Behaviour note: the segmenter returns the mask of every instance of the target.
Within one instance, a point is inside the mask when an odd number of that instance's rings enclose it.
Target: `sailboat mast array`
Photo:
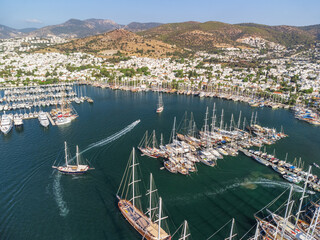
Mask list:
[[[60,172],[66,174],[81,174],[85,173],[90,169],[89,165],[85,165],[80,163],[80,158],[79,149],[77,145],[76,148],[76,163],[77,164],[73,165],[69,163],[68,155],[68,151],[67,144],[68,143],[64,142],[64,148],[65,160],[65,164],[62,166],[54,166],[53,164],[52,168],[56,169]]]
[[[141,180],[136,177],[137,169],[139,164],[136,160],[135,155],[135,149],[133,148],[128,164],[121,182],[117,193],[118,205],[120,211],[125,218],[139,233],[144,239],[151,240],[170,240],[171,236],[163,229],[162,225],[162,221],[168,217],[162,217],[162,197],[159,198],[158,213],[158,219],[155,221],[153,221],[153,210],[158,209],[153,207],[152,194],[158,190],[153,189],[153,178],[151,173],[150,176],[150,188],[147,194],[149,197],[149,206],[147,209],[147,215],[143,214],[141,207],[137,204],[136,200],[141,197],[136,191],[136,185]],[[127,200],[127,194],[132,190],[132,196],[130,200]],[[118,194],[121,192],[120,196]]]

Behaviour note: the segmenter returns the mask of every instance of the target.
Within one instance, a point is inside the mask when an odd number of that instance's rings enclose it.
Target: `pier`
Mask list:
[[[309,188],[316,191],[320,192],[320,185],[317,176],[310,173],[308,174],[301,169],[283,160],[274,157],[274,156],[270,159],[265,159],[267,158],[244,149],[240,149],[241,152],[247,156],[252,158],[258,162],[266,166],[271,166],[273,170],[280,174],[282,177],[286,175],[289,176],[293,176],[296,178],[300,178],[300,182],[291,182],[298,185],[302,182],[307,182]],[[274,170],[281,167],[281,171]],[[272,160],[277,160],[277,163],[272,162]],[[296,173],[294,169],[298,169]],[[282,162],[282,164],[279,163]]]

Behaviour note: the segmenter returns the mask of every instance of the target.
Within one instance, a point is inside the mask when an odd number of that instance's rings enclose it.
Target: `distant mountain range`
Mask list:
[[[89,19],[85,20],[71,19],[64,23],[56,25],[52,25],[37,29],[32,28],[26,29],[14,29],[0,24],[0,38],[6,38],[26,36],[31,36],[44,37],[52,35],[61,37],[66,38],[80,38],[95,35],[122,28],[133,32],[146,30],[161,25],[161,23],[143,23],[133,22],[127,25],[123,25],[116,23],[112,20],[100,19]]]
[[[108,51],[119,51],[127,55],[136,54],[142,56],[163,56],[182,53],[187,49],[196,51],[201,50],[210,51],[217,47],[241,46],[246,47],[251,46],[255,47],[261,45],[280,49],[284,46],[289,47],[300,44],[306,46],[320,40],[320,25],[315,25],[299,27],[282,25],[278,26],[271,26],[252,23],[233,24],[211,21],[202,23],[193,21],[189,22],[163,24],[159,23],[143,23],[133,22],[127,25],[121,25],[111,20],[97,19],[77,20],[79,19],[71,19],[62,24],[48,26],[37,29],[23,29],[19,30],[0,25],[0,38],[7,38],[21,36],[33,36],[44,37],[52,35],[71,39],[75,39],[68,43],[56,46],[50,50],[68,51],[81,51],[100,54],[109,54]]]

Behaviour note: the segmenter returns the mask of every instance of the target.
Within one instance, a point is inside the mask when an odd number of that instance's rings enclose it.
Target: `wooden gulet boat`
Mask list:
[[[136,184],[141,181],[136,177],[136,167],[140,164],[135,161],[135,150],[133,147],[132,154],[132,163],[130,158],[122,180],[117,193],[118,205],[120,211],[125,218],[130,224],[144,239],[151,240],[171,240],[171,236],[162,228],[162,221],[168,217],[162,216],[162,197],[159,198],[159,203],[157,207],[153,207],[154,203],[152,201],[152,194],[158,190],[152,188],[152,173],[150,176],[150,188],[147,194],[149,195],[149,207],[147,212],[148,216],[143,213],[136,203],[136,200],[142,196],[136,194]],[[152,220],[152,217],[155,210],[159,210],[157,214],[158,219],[155,221]],[[129,191],[129,187],[132,192],[131,200],[127,200],[127,194]],[[126,193],[125,196],[118,196],[121,190],[122,194]]]
[[[79,149],[77,145],[76,148],[76,165],[70,165],[68,161],[68,153],[67,148],[67,144],[65,141],[65,165],[63,166],[52,166],[52,168],[54,168],[58,170],[60,172],[66,174],[83,174],[89,170],[91,168],[87,165],[83,165],[79,163]]]

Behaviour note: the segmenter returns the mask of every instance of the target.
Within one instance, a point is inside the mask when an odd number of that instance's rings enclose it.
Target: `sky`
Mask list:
[[[251,22],[270,25],[286,25],[303,26],[307,25],[320,24],[320,0],[111,0],[7,0],[0,0],[0,24],[15,28],[43,27],[43,26],[63,23],[71,18],[81,19],[82,20],[91,18],[104,19],[110,19],[120,24],[127,24],[134,21],[139,22],[156,22],[165,23],[191,21],[197,21],[201,22],[210,21],[219,21],[229,23],[246,23]]]

